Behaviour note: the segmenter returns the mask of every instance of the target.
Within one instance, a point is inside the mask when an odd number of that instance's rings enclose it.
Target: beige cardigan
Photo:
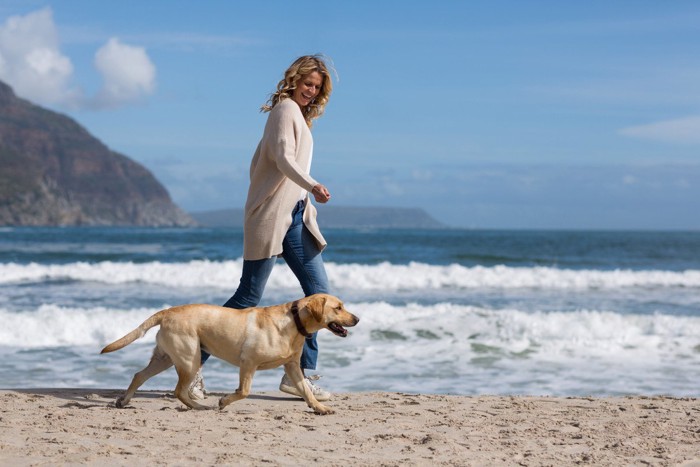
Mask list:
[[[245,208],[244,231],[244,249],[243,256],[245,260],[258,260],[280,255],[283,250],[283,239],[292,221],[291,213],[299,198],[300,187],[311,193],[317,182],[301,168],[308,167],[313,143],[312,135],[296,102],[289,98],[278,103],[269,114],[262,138],[252,159],[250,170],[250,185]],[[325,249],[326,243],[316,222],[316,211],[307,194],[303,222],[314,237],[320,250]]]

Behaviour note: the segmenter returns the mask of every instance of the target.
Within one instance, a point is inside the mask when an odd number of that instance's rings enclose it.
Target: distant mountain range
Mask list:
[[[146,168],[125,156],[112,151],[71,118],[35,105],[17,97],[9,86],[0,81],[0,225],[27,226],[62,226],[81,225],[192,226],[196,223],[183,211],[173,203],[167,191]]]
[[[364,228],[421,229],[444,228],[444,224],[440,223],[423,210],[416,208],[362,207],[325,206],[317,205],[318,213],[318,222],[321,228]],[[228,209],[189,213],[200,225],[208,227],[222,227],[239,228],[243,226],[243,209]]]

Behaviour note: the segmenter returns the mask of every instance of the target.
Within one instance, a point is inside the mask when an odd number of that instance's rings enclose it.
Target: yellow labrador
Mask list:
[[[200,348],[240,368],[238,389],[234,393],[223,396],[219,401],[219,409],[248,396],[250,392],[255,371],[274,368],[283,365],[286,373],[301,393],[309,407],[319,414],[333,414],[332,409],[318,402],[306,384],[299,364],[305,336],[325,328],[342,338],[347,336],[346,326],[354,326],[359,322],[359,318],[345,310],[343,303],[335,296],[324,294],[317,294],[287,304],[239,310],[212,305],[198,304],[178,306],[157,312],[129,334],[106,346],[101,353],[107,353],[121,349],[144,335],[148,329],[160,325],[156,338],[156,345],[149,365],[135,375],[125,394],[116,401],[117,407],[124,407],[144,382],[174,365],[179,376],[175,392],[176,397],[188,407],[196,409],[206,409],[211,408],[190,399],[188,389],[200,366]]]

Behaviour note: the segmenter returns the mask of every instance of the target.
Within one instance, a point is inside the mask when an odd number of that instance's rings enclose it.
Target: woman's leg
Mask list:
[[[258,305],[262,297],[265,287],[276,261],[276,257],[258,260],[244,260],[242,274],[238,288],[235,293],[223,306],[231,308],[240,309],[254,307]]]
[[[303,209],[295,211],[292,225],[289,229],[283,243],[283,257],[299,281],[305,296],[321,293],[328,293],[329,289],[328,279],[322,257],[313,237],[303,223]],[[300,362],[302,369],[315,369],[318,355],[318,347],[315,333],[311,336],[306,338]]]

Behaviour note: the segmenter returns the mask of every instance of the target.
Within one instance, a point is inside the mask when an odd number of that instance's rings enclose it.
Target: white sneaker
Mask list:
[[[202,400],[206,398],[206,390],[205,390],[201,366],[195,377],[188,390],[190,398],[194,400]]]
[[[309,376],[305,377],[304,382],[308,385],[318,402],[328,401],[331,397],[331,393],[314,384],[312,381],[318,380],[321,377],[318,375]],[[280,391],[300,397],[303,397],[291,380],[285,373],[279,387]]]

